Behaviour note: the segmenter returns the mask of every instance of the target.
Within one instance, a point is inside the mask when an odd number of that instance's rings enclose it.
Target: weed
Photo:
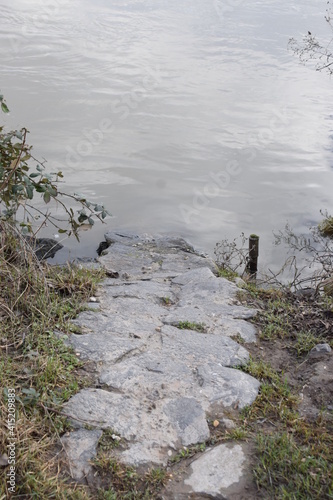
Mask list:
[[[94,464],[99,474],[108,485],[105,489],[99,490],[98,497],[100,499],[111,500],[120,498],[133,499],[133,500],[140,499],[149,499],[156,498],[155,494],[160,490],[170,476],[168,472],[162,468],[153,468],[145,473],[140,474],[132,467],[127,466],[118,462],[116,458],[104,452],[99,452],[98,457],[94,460]]]
[[[100,439],[99,440],[98,444],[101,450],[106,451],[111,450],[120,446],[121,438],[117,436],[113,429],[107,429],[105,430],[104,430],[102,435]]]
[[[239,344],[244,345],[245,343],[245,341],[239,333],[235,335],[231,335],[230,338]]]
[[[107,490],[100,489],[98,492],[98,500],[116,500],[119,498],[117,492],[112,488],[111,488],[106,491]]]
[[[193,330],[202,333],[206,333],[207,331],[206,325],[204,323],[200,323],[185,321],[181,321],[175,326],[180,329],[184,329]]]
[[[298,356],[300,356],[304,354],[307,354],[314,346],[318,344],[320,340],[313,332],[309,331],[299,331],[296,336],[296,340],[293,347],[296,351]]]
[[[280,339],[285,340],[289,348],[295,351],[298,356],[305,356],[316,344],[326,342],[331,343],[330,324],[325,317],[329,315],[332,308],[332,301],[329,296],[323,295],[318,301],[310,302],[302,302],[293,294],[274,289],[268,290],[259,289],[252,286],[247,286],[247,290],[238,292],[238,299],[243,303],[257,307],[260,311],[254,321],[259,328],[259,339],[266,341],[272,341]]]
[[[227,436],[228,434],[229,439],[236,440],[246,440],[249,434],[248,430],[244,427],[239,427],[228,431]]]
[[[204,452],[206,448],[206,443],[202,443],[189,447],[185,447],[172,457],[169,462],[173,464],[177,463],[185,459],[193,457],[196,454],[200,452]]]
[[[219,269],[219,275],[232,280],[237,276],[240,269],[244,271],[248,261],[248,254],[249,252],[247,243],[247,239],[243,232],[238,239],[237,237],[231,242],[225,239],[216,244],[214,251],[217,265]]]

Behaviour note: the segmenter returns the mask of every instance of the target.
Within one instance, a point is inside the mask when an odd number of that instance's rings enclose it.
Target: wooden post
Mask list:
[[[258,266],[259,246],[259,236],[255,235],[256,234],[251,234],[249,238],[249,259],[247,267],[249,274],[253,276],[257,273]]]

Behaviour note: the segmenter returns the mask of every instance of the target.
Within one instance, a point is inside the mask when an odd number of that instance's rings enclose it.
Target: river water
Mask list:
[[[9,127],[28,127],[35,156],[47,159],[50,170],[61,169],[66,179],[65,189],[69,192],[79,191],[92,200],[103,202],[115,217],[83,234],[80,247],[72,239],[64,242],[72,257],[93,255],[105,230],[120,227],[151,233],[172,231],[212,254],[216,241],[254,232],[261,236],[261,261],[264,266],[276,263],[281,256],[273,244],[273,231],[283,227],[287,221],[300,233],[320,219],[320,209],[331,209],[333,188],[332,129],[333,105],[332,82],[326,74],[317,72],[310,66],[304,67],[287,48],[289,37],[299,38],[309,30],[320,38],[330,35],[324,20],[326,2],[321,0],[133,0],[11,0],[1,1],[0,40],[1,67],[0,90],[12,112],[1,120]]]

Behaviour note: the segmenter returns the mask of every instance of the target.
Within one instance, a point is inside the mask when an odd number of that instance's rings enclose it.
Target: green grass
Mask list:
[[[245,427],[255,440],[257,460],[257,464],[253,471],[258,488],[267,492],[267,497],[277,499],[314,499],[333,498],[333,472],[332,468],[333,452],[333,439],[332,434],[327,427],[330,423],[324,418],[319,418],[316,422],[307,421],[299,415],[297,408],[299,400],[297,396],[291,389],[283,375],[274,371],[270,365],[262,361],[256,361],[250,360],[243,370],[262,381],[258,397],[252,405],[243,409],[241,414]],[[261,425],[266,422],[270,425],[263,431]]]
[[[156,494],[169,478],[170,474],[163,468],[152,468],[145,472],[140,473],[133,467],[127,466],[121,463],[114,457],[104,450],[100,448],[98,452],[98,456],[93,461],[95,468],[98,472],[104,483],[104,487],[99,489],[97,494],[97,498],[103,500],[103,499],[110,500],[123,498],[137,500],[142,500],[156,498]]]
[[[301,308],[298,302],[294,300],[292,295],[276,289],[266,290],[254,287],[253,285],[247,285],[246,290],[240,290],[238,293],[238,298],[242,303],[251,305],[256,307],[260,310],[257,316],[253,321],[259,329],[259,340],[266,341],[284,340],[287,346],[294,351],[300,357],[305,357],[316,344],[327,342],[333,347],[333,341],[329,333],[325,335],[321,333],[321,330],[313,327],[311,322],[312,318],[320,318],[322,315],[322,321],[325,322],[323,311],[333,311],[333,302],[332,298],[323,294],[318,302],[308,303]]]
[[[261,360],[255,362],[251,357],[249,361],[245,366],[240,367],[239,369],[251,375],[261,382],[259,394],[252,406],[248,407],[243,410],[243,414],[248,418],[254,417],[259,419],[268,418],[287,423],[294,420],[295,416],[295,409],[299,401],[298,397],[294,394],[289,386],[287,381],[283,374],[278,373],[267,363]]]
[[[263,488],[272,495],[271,498],[278,499],[318,499],[332,498],[333,494],[332,463],[324,456],[313,452],[312,447],[305,444],[301,445],[297,442],[291,434],[287,432],[280,432],[273,435],[264,435],[260,434],[257,438],[257,449],[259,456],[259,464],[254,468],[254,473],[258,486]]]
[[[181,462],[181,461],[192,457],[198,453],[203,452],[206,450],[206,443],[199,443],[199,444],[187,447],[184,447],[181,449],[169,460],[170,464],[175,464]]]
[[[180,329],[184,329],[193,330],[202,333],[206,333],[207,331],[206,325],[204,323],[200,323],[185,321],[180,321],[182,322],[178,322],[175,326]]]
[[[239,441],[246,440],[249,436],[249,432],[247,428],[243,426],[230,430],[227,434],[229,439],[235,441]]]
[[[235,277],[239,277],[238,273],[228,268],[223,267],[219,267],[218,270],[218,277],[222,277],[230,281],[235,281]]]
[[[168,306],[172,305],[172,300],[169,298],[171,297],[165,296],[161,298],[162,304],[166,306]]]
[[[311,349],[319,343],[322,343],[323,339],[319,337],[314,333],[310,331],[301,331],[297,333],[296,339],[293,347],[296,351],[298,356],[305,355],[303,354],[308,354]]]

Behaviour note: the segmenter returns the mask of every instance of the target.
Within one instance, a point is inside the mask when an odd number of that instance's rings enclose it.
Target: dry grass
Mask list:
[[[60,437],[68,427],[66,421],[59,413],[62,404],[81,387],[75,374],[79,364],[77,358],[67,346],[52,332],[56,329],[65,332],[70,332],[69,320],[75,317],[82,309],[82,305],[93,292],[102,274],[79,268],[59,268],[40,263],[19,233],[9,225],[0,223],[0,377],[2,390],[1,403],[0,459],[5,463],[7,446],[11,438],[15,443],[15,470],[16,494],[26,498],[88,498],[85,488],[67,485],[66,478],[60,475],[60,455],[55,455],[53,451],[60,444]],[[1,466],[0,471],[0,498],[8,497],[9,493],[6,473],[10,468]],[[7,421],[10,396],[15,389],[15,426],[11,429]]]

